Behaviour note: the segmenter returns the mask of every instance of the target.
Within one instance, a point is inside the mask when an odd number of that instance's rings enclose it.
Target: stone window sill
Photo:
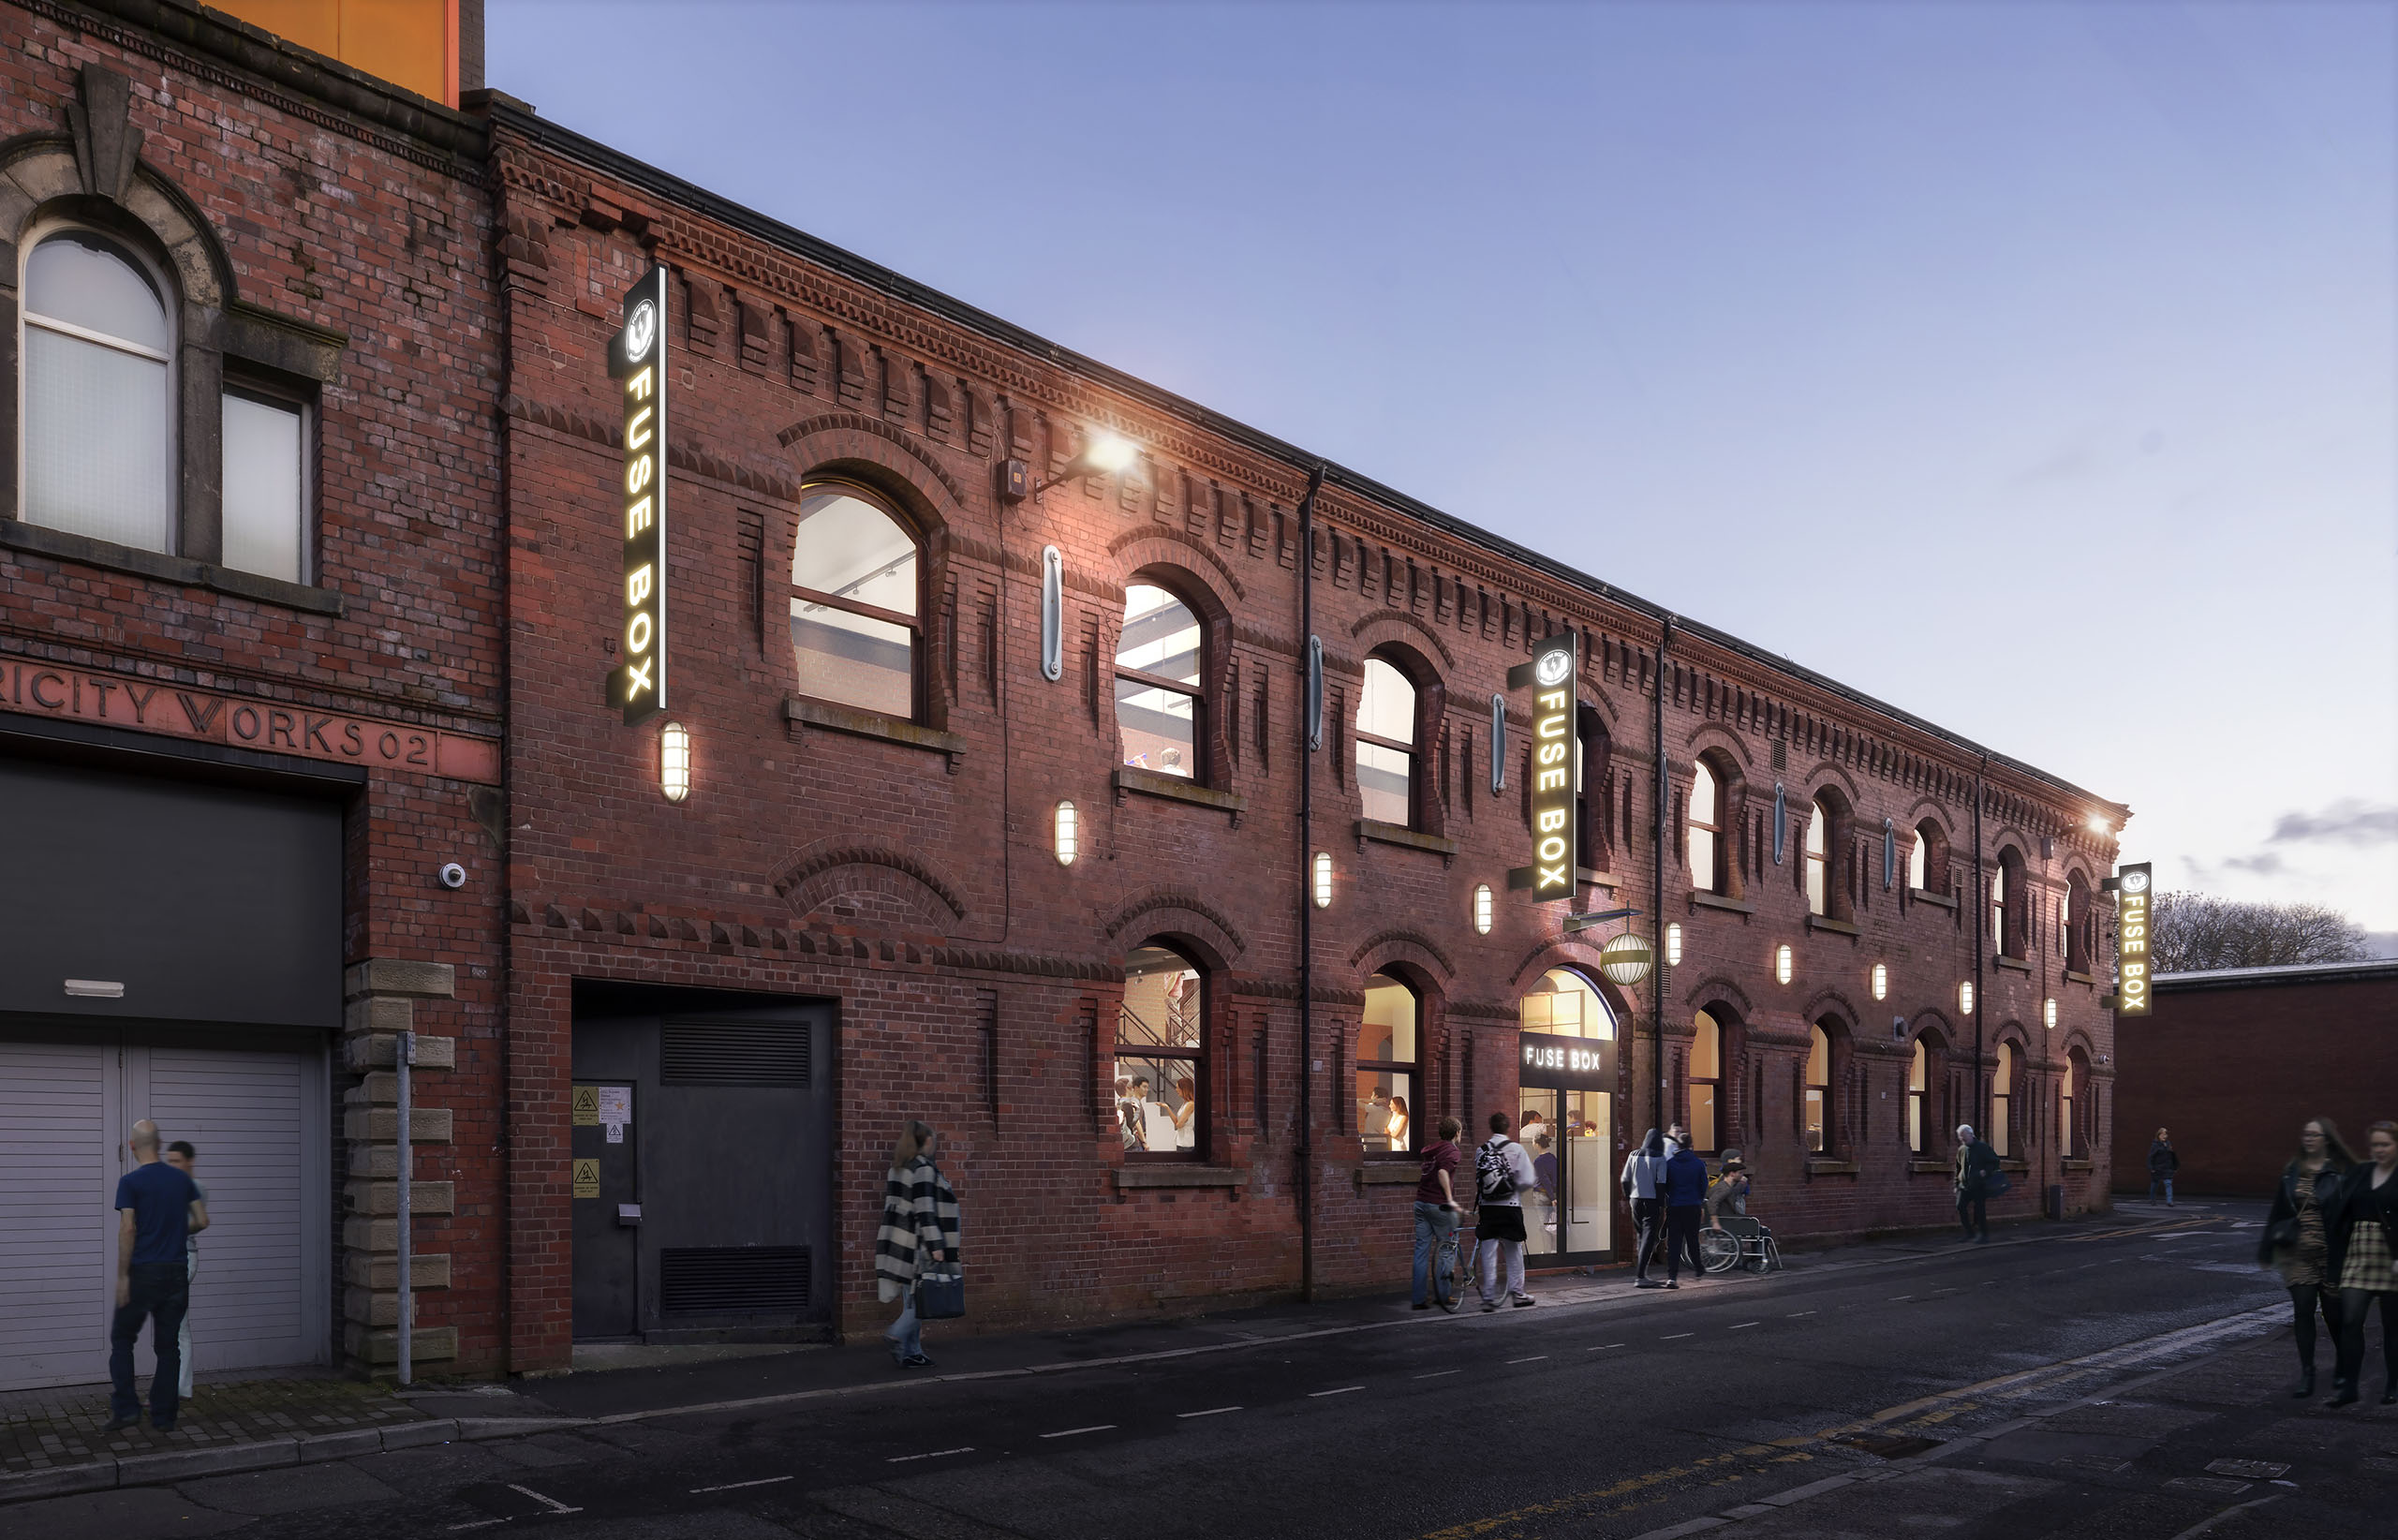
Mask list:
[[[1857,924],[1811,913],[1808,917],[1808,927],[1810,931],[1823,931],[1853,938],[1860,936],[1860,928]]]
[[[345,601],[336,591],[242,571],[182,556],[138,549],[9,519],[0,519],[0,545],[115,571],[120,571],[332,617],[343,615]]]
[[[1998,968],[2028,976],[2032,971],[2032,967],[2028,960],[2000,955],[1993,959]]]
[[[1127,766],[1120,766],[1114,772],[1113,784],[1120,801],[1125,793],[1132,792],[1231,813],[1233,826],[1237,827],[1249,805],[1247,798],[1237,793],[1207,788],[1184,777]]]
[[[1147,1190],[1207,1189],[1232,1189],[1236,1196],[1249,1180],[1247,1170],[1171,1160],[1153,1162],[1129,1162],[1115,1169],[1116,1182],[1119,1192]]]
[[[2001,1157],[2001,1169],[2010,1175],[2028,1174],[2030,1170],[2029,1162],[2023,1159],[2009,1157]]]
[[[2064,970],[2063,976],[2066,982],[2086,985],[2095,986],[2097,982],[2094,975],[2067,969]]]
[[[949,771],[954,775],[967,745],[962,736],[877,714],[792,696],[784,702],[783,714],[790,722],[946,754]]]
[[[1809,1176],[1857,1175],[1859,1169],[1858,1162],[1852,1161],[1811,1156],[1806,1162],[1806,1168]]]
[[[1908,895],[1912,901],[1930,904],[1954,911],[1958,906],[1958,901],[1954,896],[1917,888],[1909,888]]]
[[[1949,1162],[1941,1160],[1917,1158],[1910,1160],[1909,1170],[1912,1174],[1953,1176],[1953,1168]]]
[[[1614,874],[1600,872],[1591,868],[1576,866],[1576,874],[1577,882],[1614,890],[1621,885],[1620,881]]]
[[[1754,913],[1755,906],[1748,901],[1728,897],[1715,893],[1700,890],[1692,890],[1688,897],[1693,909],[1708,908],[1747,916]]]
[[[2069,1172],[2088,1172],[2094,1169],[2094,1163],[2090,1159],[2067,1158],[2061,1162],[2063,1170]]]
[[[1412,1153],[1385,1158],[1368,1156],[1354,1171],[1358,1186],[1404,1185],[1413,1187],[1421,1180],[1421,1160]]]
[[[1411,829],[1400,825],[1362,818],[1355,822],[1355,833],[1360,851],[1369,841],[1424,851],[1440,855],[1445,864],[1453,860],[1458,850],[1458,843],[1453,839]]]

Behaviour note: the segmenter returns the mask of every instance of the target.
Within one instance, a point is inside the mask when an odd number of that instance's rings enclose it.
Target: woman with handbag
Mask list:
[[[2258,1264],[2279,1271],[2291,1298],[2301,1374],[2293,1398],[2309,1398],[2315,1391],[2316,1316],[2319,1309],[2336,1348],[2340,1336],[2340,1298],[2330,1259],[2327,1211],[2354,1161],[2330,1118],[2317,1118],[2302,1127],[2301,1150],[2282,1175],[2259,1246]]]
[[[885,1204],[876,1249],[877,1291],[882,1302],[902,1302],[901,1313],[885,1333],[896,1363],[904,1370],[931,1367],[933,1361],[922,1352],[921,1320],[949,1318],[964,1314],[958,1242],[959,1208],[951,1184],[934,1164],[939,1144],[938,1132],[922,1120],[910,1120],[896,1142],[887,1176]]]
[[[2370,1162],[2351,1169],[2339,1186],[2339,1207],[2331,1217],[2331,1256],[2337,1266],[2341,1325],[2332,1406],[2356,1402],[2363,1358],[2365,1321],[2379,1301],[2385,1375],[2382,1405],[2398,1404],[2398,1243],[2392,1240],[2392,1225],[2398,1222],[2398,1123],[2385,1120],[2372,1124],[2368,1133]]]

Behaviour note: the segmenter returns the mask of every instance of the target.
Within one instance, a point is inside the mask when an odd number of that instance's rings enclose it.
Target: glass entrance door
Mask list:
[[[1613,1195],[1607,1159],[1612,1146],[1612,1097],[1603,1092],[1527,1087],[1522,1089],[1523,1116],[1517,1133],[1539,1180],[1523,1197],[1529,1264],[1597,1260],[1612,1250]]]

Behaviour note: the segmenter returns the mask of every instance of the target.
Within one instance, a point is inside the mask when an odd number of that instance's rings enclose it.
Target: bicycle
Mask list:
[[[1460,1309],[1472,1285],[1473,1250],[1471,1244],[1461,1243],[1461,1237],[1470,1236],[1463,1211],[1458,1210],[1457,1222],[1438,1241],[1432,1260],[1429,1281],[1432,1296],[1445,1312],[1454,1314]]]

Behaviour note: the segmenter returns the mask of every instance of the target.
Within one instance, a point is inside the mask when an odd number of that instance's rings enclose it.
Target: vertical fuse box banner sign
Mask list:
[[[2152,878],[2150,863],[2121,866],[2116,881],[2118,906],[2118,982],[2114,1010],[2118,1015],[2150,1015],[2153,997],[2152,938]]]
[[[626,726],[638,725],[666,708],[668,682],[667,610],[667,488],[666,435],[668,421],[668,272],[662,265],[654,267],[630,288],[623,303],[623,325],[611,348],[612,374],[620,383],[623,412],[624,461],[620,486],[623,589],[622,661],[614,683]]]
[[[1578,633],[1565,632],[1539,642],[1530,661],[1509,670],[1509,688],[1530,690],[1532,749],[1530,789],[1534,864],[1509,871],[1510,888],[1530,889],[1535,901],[1574,897],[1578,845],[1575,718]]]

